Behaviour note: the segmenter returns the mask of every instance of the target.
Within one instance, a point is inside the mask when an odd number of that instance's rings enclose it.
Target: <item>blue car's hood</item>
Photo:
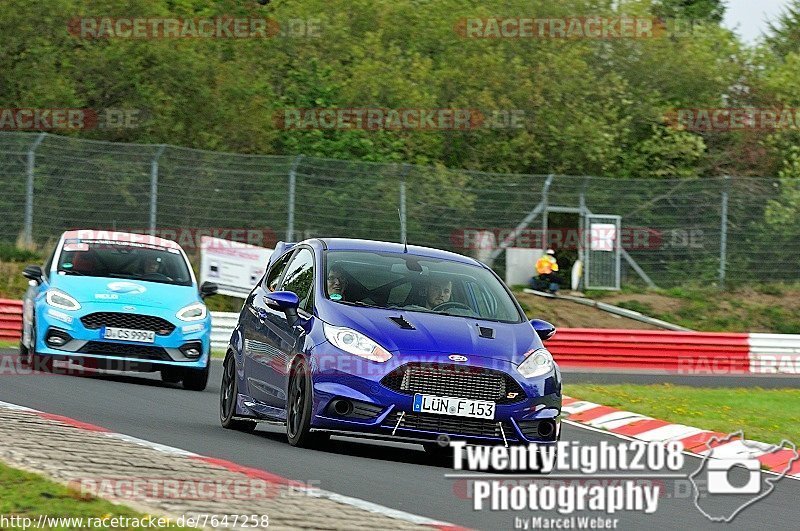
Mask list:
[[[388,350],[394,352],[471,355],[506,361],[518,364],[523,361],[526,353],[535,348],[541,348],[542,344],[531,324],[527,321],[515,324],[503,323],[470,318],[454,317],[421,312],[402,312],[398,310],[389,310],[355,307],[337,303],[335,309],[328,307],[322,319],[334,325],[352,328],[367,335]],[[413,326],[414,330],[405,329],[389,318],[401,316]],[[494,339],[481,337],[478,325],[494,329]]]
[[[199,300],[198,289],[193,286],[180,286],[153,282],[102,277],[90,277],[67,275],[52,275],[51,280],[51,286],[69,294],[81,303],[93,303],[116,304],[169,309],[173,308],[178,309],[190,304]]]

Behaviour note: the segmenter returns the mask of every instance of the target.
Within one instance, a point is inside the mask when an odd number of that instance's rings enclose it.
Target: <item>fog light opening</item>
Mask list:
[[[554,436],[556,427],[554,421],[550,420],[544,420],[539,422],[538,427],[538,432],[539,436],[543,438],[548,439]]]
[[[187,358],[194,359],[199,358],[202,354],[202,345],[194,342],[183,345],[180,350]]]
[[[353,410],[353,405],[349,400],[337,399],[332,404],[332,408],[334,412],[338,415],[342,416],[346,416],[351,414]]]
[[[45,341],[49,346],[56,347],[61,347],[68,343],[72,338],[69,334],[61,330],[57,329],[52,329],[47,332]]]

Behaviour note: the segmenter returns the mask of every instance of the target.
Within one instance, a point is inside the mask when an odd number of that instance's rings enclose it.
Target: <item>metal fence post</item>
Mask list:
[[[719,283],[720,289],[724,289],[726,277],[727,248],[728,214],[729,190],[730,177],[726,175],[723,182],[721,214],[720,256],[719,277]]]
[[[150,193],[151,199],[150,204],[149,229],[150,235],[154,236],[155,234],[157,221],[157,207],[158,185],[158,173],[159,169],[158,160],[166,149],[166,145],[161,145],[155,154],[151,162],[151,170]]]
[[[44,139],[47,133],[41,132],[37,137],[27,152],[27,163],[26,172],[27,176],[25,209],[24,216],[23,240],[25,245],[29,247],[33,245],[33,238],[32,234],[33,220],[34,189],[35,151]]]
[[[549,201],[549,188],[555,176],[551,174],[548,176],[548,180],[542,190],[542,199],[541,201],[543,206],[542,213],[542,234],[543,252],[550,248],[550,244],[548,235],[549,223],[548,215]]]
[[[285,242],[292,242],[294,238],[295,199],[296,193],[296,175],[297,169],[304,155],[298,155],[294,160],[290,169],[289,176],[288,206],[287,223]]]

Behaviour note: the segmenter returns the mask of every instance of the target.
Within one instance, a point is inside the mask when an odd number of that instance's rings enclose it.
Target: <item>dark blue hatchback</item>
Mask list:
[[[310,446],[336,434],[420,442],[432,453],[440,449],[438,442],[454,439],[480,444],[549,443],[560,439],[561,371],[542,343],[556,332],[546,321],[529,321],[508,289],[492,270],[471,258],[438,250],[392,243],[345,239],[311,239],[295,245],[279,243],[265,275],[246,300],[225,357],[220,406],[221,423],[226,428],[252,432],[258,420],[284,421],[290,445]]]

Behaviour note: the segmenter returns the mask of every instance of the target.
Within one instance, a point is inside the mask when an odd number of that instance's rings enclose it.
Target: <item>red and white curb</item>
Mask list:
[[[278,486],[290,487],[296,491],[301,491],[311,497],[327,499],[331,501],[352,506],[365,511],[423,526],[427,526],[444,531],[467,531],[468,528],[389,508],[367,501],[315,488],[309,488],[306,484],[265,471],[245,466],[226,460],[205,456],[181,449],[110,431],[105,428],[67,417],[44,412],[23,406],[0,401],[0,408],[27,412],[44,419],[57,422],[83,430],[98,433],[110,438],[137,444],[163,453],[201,461],[215,466]]]
[[[786,448],[774,451],[774,445],[738,438],[727,440],[729,434],[704,430],[699,428],[668,422],[643,415],[565,396],[563,400],[562,410],[567,421],[627,438],[650,442],[668,443],[674,441],[681,443],[685,452],[702,457],[706,456],[725,459],[732,458],[758,459],[764,469],[779,474],[786,474],[787,478],[800,480],[800,462],[797,451]]]

